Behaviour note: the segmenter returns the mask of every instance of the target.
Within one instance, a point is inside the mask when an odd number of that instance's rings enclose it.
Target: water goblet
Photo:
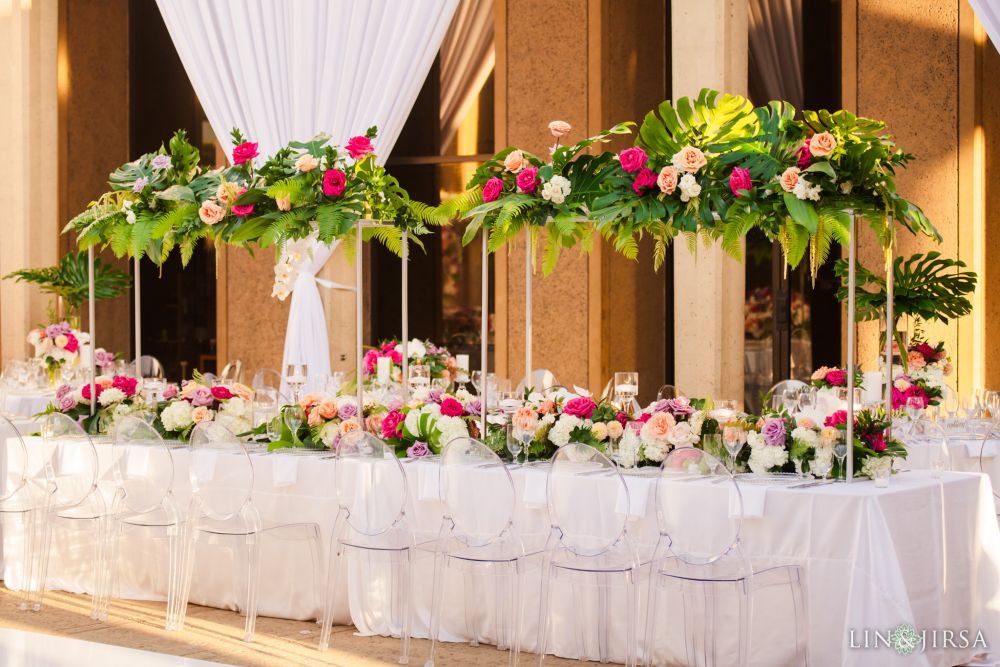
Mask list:
[[[786,389],[782,394],[782,404],[787,412],[793,415],[798,405],[798,391],[793,389]]]
[[[301,391],[304,387],[307,381],[308,375],[308,364],[288,364],[286,368],[285,381],[292,390],[292,398],[294,403],[298,403]]]
[[[338,395],[344,383],[345,375],[343,371],[333,371],[326,379],[324,389],[327,393],[333,396]]]
[[[727,451],[723,444],[722,433],[710,433],[712,434],[707,434],[702,437],[702,445],[705,451],[720,459]]]
[[[431,380],[430,366],[423,364],[414,364],[409,366],[409,376],[408,381],[411,393],[420,389],[430,388]]]
[[[305,420],[305,414],[303,408],[297,404],[293,405],[285,406],[283,413],[284,421],[286,425],[291,433],[292,442],[293,446],[297,439],[297,434],[299,429]]]
[[[743,447],[746,441],[746,432],[743,426],[738,424],[728,424],[723,427],[723,432],[722,437],[724,446],[729,454],[731,466],[730,471],[736,473],[736,459]]]
[[[817,396],[815,392],[810,390],[802,390],[798,395],[797,403],[799,414],[803,413],[816,407]]]
[[[921,397],[915,396],[911,396],[907,398],[905,407],[907,416],[909,417],[911,425],[919,419],[924,409],[924,401]]]
[[[838,429],[836,440],[834,442],[834,455],[836,456],[838,463],[838,468],[840,475],[846,479],[845,461],[848,451],[848,447],[846,441],[846,433]]]

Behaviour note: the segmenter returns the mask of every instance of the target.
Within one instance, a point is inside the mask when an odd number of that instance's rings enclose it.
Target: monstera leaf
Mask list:
[[[936,320],[946,323],[951,319],[961,317],[971,312],[972,304],[967,296],[976,290],[977,274],[970,271],[964,271],[966,264],[961,261],[941,257],[941,253],[933,251],[926,254],[917,253],[908,258],[896,257],[893,267],[894,275],[893,315],[896,323],[902,315],[913,316],[925,321]],[[856,295],[856,320],[863,321],[884,318],[887,298],[885,278],[878,275],[858,264],[856,270],[856,281],[859,289]],[[849,263],[842,259],[836,263],[835,272],[843,281],[836,297],[841,301],[847,301],[847,278]]]
[[[70,307],[77,309],[88,299],[88,277],[87,252],[82,252],[66,254],[57,266],[47,267],[39,269],[24,269],[7,274],[4,278],[38,285],[43,292],[54,294],[63,298]],[[99,300],[113,298],[121,295],[128,289],[131,280],[129,274],[104,263],[100,258],[95,258],[94,266],[95,288],[95,298]]]
[[[696,145],[706,152],[720,153],[734,143],[750,137],[756,119],[751,103],[743,97],[703,88],[693,103],[688,97],[681,97],[672,103],[668,100],[661,103],[657,109],[647,114],[640,128],[637,144],[656,154],[671,156],[688,144]]]

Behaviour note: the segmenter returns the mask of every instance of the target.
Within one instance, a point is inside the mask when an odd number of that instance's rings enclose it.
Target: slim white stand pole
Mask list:
[[[531,231],[530,226],[525,228],[525,387],[529,386],[532,380],[532,272]]]
[[[408,347],[409,336],[408,331],[408,233],[404,228],[401,246],[401,309],[402,365],[402,385],[404,398],[408,403],[409,397],[409,383],[408,374],[409,370]]]
[[[365,421],[363,415],[363,398],[364,386],[362,370],[363,366],[363,280],[363,231],[364,221],[359,220],[355,227],[356,236],[355,243],[355,261],[356,273],[355,277],[356,315],[356,390],[358,406],[358,412],[360,428],[364,430]]]
[[[134,257],[134,312],[135,346],[136,376],[141,380],[143,376],[142,364],[141,360],[142,356],[141,339],[141,321],[140,256]]]
[[[892,376],[893,358],[892,348],[895,337],[894,320],[894,275],[892,241],[890,241],[885,253],[886,267],[886,324],[885,371],[886,375],[885,386],[885,406],[886,416],[890,420],[889,433],[891,438],[892,398],[893,380]],[[893,221],[891,216],[887,216],[887,224],[891,226]],[[899,352],[901,357],[907,353],[901,348]]]
[[[488,321],[489,317],[488,302],[489,293],[488,246],[488,239],[489,235],[487,230],[484,226],[481,230],[482,238],[481,269],[481,356],[480,403],[480,420],[481,424],[480,433],[480,439],[485,441],[487,434],[487,411],[488,375]]]
[[[90,394],[91,398],[90,405],[90,413],[92,417],[96,412],[96,359],[95,354],[96,346],[95,329],[96,311],[95,288],[95,253],[92,245],[88,250],[88,320],[90,340]]]
[[[854,371],[855,365],[856,330],[855,323],[856,261],[855,216],[853,211],[850,212],[849,239],[848,305],[847,369],[848,385],[847,404],[846,443],[847,447],[846,468],[846,483],[853,482],[854,466],[853,444],[854,440],[854,420],[855,410],[854,399],[855,377]]]

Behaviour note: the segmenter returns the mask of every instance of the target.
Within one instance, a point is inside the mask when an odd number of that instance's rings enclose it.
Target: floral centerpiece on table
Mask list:
[[[437,345],[429,340],[421,340],[414,338],[406,345],[410,364],[420,364],[429,366],[431,378],[441,378],[447,380],[454,378],[457,370],[456,360],[445,347]],[[363,371],[366,378],[376,377],[378,359],[385,357],[390,358],[390,375],[393,382],[402,382],[402,358],[403,346],[397,339],[385,340],[374,348],[370,349],[365,353]]]
[[[808,417],[801,416],[796,418],[782,411],[763,414],[747,434],[747,448],[749,452],[746,462],[751,471],[755,473],[795,472],[808,471],[813,461],[822,458],[829,464],[834,458],[833,446],[837,438],[837,430],[830,426],[820,427]]]
[[[165,438],[188,442],[192,431],[197,424],[214,421],[221,424],[238,436],[245,434],[252,429],[251,423],[253,390],[239,382],[228,386],[210,384],[198,375],[194,379],[183,382],[179,390],[175,385],[170,385],[163,393],[164,400],[157,405],[157,428]]]
[[[479,437],[479,417],[481,413],[481,406],[478,398],[463,389],[451,395],[434,388],[418,392],[408,405],[388,405],[385,412],[377,416],[378,423],[375,432],[394,447],[398,457],[418,458],[432,454],[439,454],[445,444],[457,437]]]
[[[637,461],[639,465],[658,465],[672,449],[687,446],[695,446],[700,443],[703,434],[713,430],[717,426],[704,409],[704,401],[692,401],[684,396],[671,399],[662,399],[651,404],[638,415],[637,420],[643,424],[639,433],[639,455]],[[622,439],[621,445],[623,458],[630,459],[633,453],[627,449],[636,445],[627,437]]]
[[[848,371],[843,368],[822,366],[814,371],[811,376],[811,385],[816,388],[822,390],[835,390],[842,387],[845,388],[848,386]],[[854,383],[854,387],[861,388],[863,382],[863,378],[860,368],[855,368]]]
[[[305,421],[294,434],[290,432],[286,422],[281,425],[281,438],[271,444],[270,449],[285,447],[327,448],[334,449],[342,436],[361,427],[361,420],[356,397],[348,395],[335,395],[324,393],[307,393],[300,398],[299,405],[304,412]],[[379,426],[380,422],[374,419],[374,415],[385,409],[373,402],[367,394],[365,398],[364,416],[367,430],[371,431]]]
[[[907,451],[902,442],[886,436],[892,422],[891,417],[887,416],[883,408],[862,410],[855,413],[853,437],[854,472],[856,476],[874,478],[876,469],[892,468],[894,458],[906,459]],[[827,417],[824,423],[824,427],[831,427],[846,431],[847,419],[847,411],[840,410]],[[835,474],[840,477],[844,477],[847,471],[839,469],[839,463],[835,470]]]
[[[137,391],[138,379],[124,375],[101,375],[96,378],[93,387],[89,382],[75,387],[68,384],[61,385],[56,391],[56,398],[48,407],[44,414],[56,412],[65,414],[75,419],[83,426],[87,433],[94,435],[111,433],[117,420],[121,418],[147,409]],[[96,396],[97,407],[93,415],[91,414],[92,388]]]
[[[80,360],[81,347],[89,343],[89,334],[73,328],[69,322],[63,321],[44,327],[39,327],[30,331],[27,337],[27,342],[33,346],[35,358],[43,361],[48,369],[51,379],[55,379],[55,373],[65,365],[77,365]]]
[[[571,442],[588,444],[602,450],[606,447],[608,440],[621,437],[623,430],[619,416],[619,410],[609,401],[595,401],[591,396],[574,394],[564,390],[548,397],[536,392],[530,392],[511,418],[511,426],[516,437],[523,433],[532,433],[533,437],[525,449],[527,458],[541,459],[550,457],[559,448]],[[501,418],[490,422],[492,432],[498,434],[491,441],[499,452],[505,447],[503,435],[505,421]]]

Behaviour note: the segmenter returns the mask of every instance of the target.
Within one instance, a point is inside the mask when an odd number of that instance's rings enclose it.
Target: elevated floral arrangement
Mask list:
[[[935,406],[939,404],[944,396],[945,378],[951,375],[953,369],[943,341],[934,346],[925,341],[913,341],[907,346],[906,365],[893,364],[893,384],[891,399],[893,409],[901,409],[906,407],[908,399],[916,397],[922,400],[922,407]],[[894,351],[898,352],[898,347],[894,347]]]
[[[34,348],[34,357],[45,363],[51,378],[61,368],[65,365],[77,365],[80,361],[81,346],[89,344],[89,334],[74,328],[68,321],[62,321],[43,327],[36,327],[29,332],[26,340]]]
[[[96,378],[93,388],[89,382],[78,386],[63,384],[57,388],[54,401],[50,403],[44,414],[56,412],[66,414],[79,422],[89,434],[94,435],[112,433],[115,422],[120,418],[148,410],[138,393],[138,380],[134,377],[123,375],[101,375]],[[91,404],[95,397],[97,404],[95,412],[91,416]]]
[[[429,366],[431,378],[449,380],[454,379],[457,369],[456,358],[444,347],[427,340],[414,339],[408,341],[407,350],[410,364],[420,364]],[[395,383],[402,383],[402,361],[403,347],[401,342],[396,339],[382,341],[377,347],[368,349],[364,356],[363,372],[366,379],[376,377],[379,358],[388,358],[390,366],[390,380]]]
[[[169,385],[163,394],[163,399],[155,407],[157,418],[153,424],[165,439],[188,442],[192,431],[197,424],[214,421],[223,425],[236,435],[241,436],[251,431],[253,390],[237,382],[227,386],[211,384],[199,375],[193,379],[183,382],[179,389],[174,385]]]
[[[365,135],[351,138],[343,148],[329,144],[330,136],[321,134],[306,142],[293,141],[255,167],[259,145],[249,140],[237,129],[233,130],[232,166],[212,169],[200,166],[200,153],[180,129],[166,145],[118,168],[109,176],[110,189],[69,222],[64,230],[77,232],[79,247],[109,246],[116,256],[146,256],[159,265],[177,247],[186,266],[199,239],[208,237],[232,245],[266,247],[313,235],[325,242],[352,236],[359,219],[368,218],[388,223],[364,228],[364,238],[377,238],[398,255],[403,229],[418,243],[417,235],[426,232],[425,223],[438,221],[433,208],[411,200],[396,180],[375,162],[373,141],[377,128],[371,127]]]
[[[826,389],[831,390],[835,390],[839,388],[847,388],[848,384],[848,371],[844,368],[822,366],[813,372],[810,379],[811,386],[821,390]],[[863,376],[860,368],[856,367],[854,373],[854,387],[861,388],[863,383]]]

